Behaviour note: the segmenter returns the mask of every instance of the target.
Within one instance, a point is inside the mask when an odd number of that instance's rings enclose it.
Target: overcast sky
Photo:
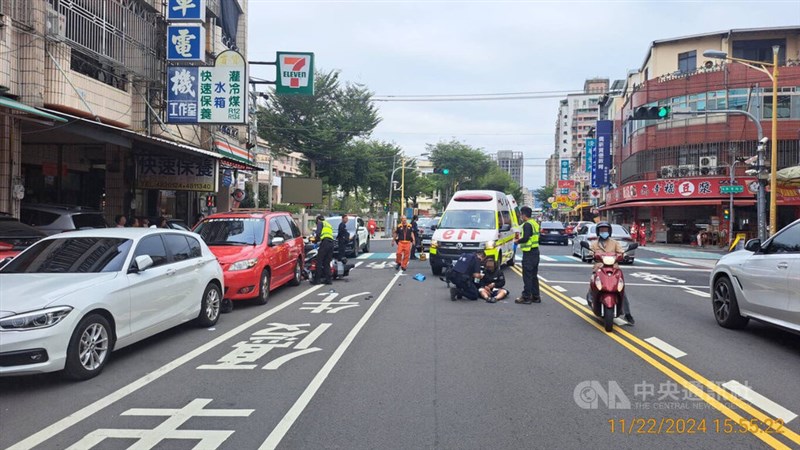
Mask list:
[[[640,68],[651,41],[738,28],[800,25],[800,0],[782,1],[407,1],[287,1],[249,0],[249,23],[248,60],[274,60],[276,51],[314,51],[317,70],[340,70],[342,80],[365,84],[376,96],[396,95],[477,94],[582,90],[584,79],[595,77],[623,79],[628,70]],[[525,153],[524,185],[532,189],[544,185],[544,160],[553,152],[555,125],[559,97],[521,100],[461,102],[378,102],[382,119],[372,137],[399,144],[409,156],[425,152],[425,144],[454,138],[490,153],[506,149]],[[251,76],[274,79],[272,66],[252,66]]]

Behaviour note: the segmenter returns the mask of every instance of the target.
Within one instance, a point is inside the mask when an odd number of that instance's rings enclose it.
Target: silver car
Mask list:
[[[591,262],[591,254],[580,246],[580,241],[588,241],[591,245],[591,242],[598,239],[596,232],[596,224],[591,223],[581,226],[572,241],[572,254],[581,258],[582,262]],[[635,256],[635,249],[628,251],[628,246],[634,241],[627,229],[619,224],[612,224],[612,228],[611,237],[619,242],[625,252],[624,263],[634,264]]]
[[[727,328],[743,328],[751,318],[795,332],[800,333],[800,220],[796,220],[762,244],[757,238],[747,242],[745,249],[724,255],[717,263],[710,277],[713,311],[718,325]]]

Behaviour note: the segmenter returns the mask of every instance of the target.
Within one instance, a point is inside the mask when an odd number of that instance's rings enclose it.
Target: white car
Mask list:
[[[345,250],[345,256],[350,256],[355,257],[359,254],[369,252],[370,248],[370,240],[368,231],[362,219],[356,216],[348,215],[348,222],[346,225],[348,233],[352,239],[348,243]],[[334,253],[339,254],[338,243],[338,229],[342,220],[341,216],[335,216],[326,218],[333,228],[334,240]]]
[[[796,220],[762,244],[757,238],[747,242],[745,249],[724,255],[717,263],[712,272],[710,279],[713,310],[717,323],[724,328],[742,328],[752,319],[771,324],[800,334],[800,220]]]
[[[580,241],[586,241],[590,244],[598,238],[596,231],[596,224],[592,223],[586,223],[577,230],[572,243],[572,255],[580,257],[583,262],[591,262],[592,258],[591,253],[585,249],[581,248]],[[635,250],[628,250],[629,245],[635,241],[629,233],[627,229],[620,225],[616,224],[612,224],[611,237],[619,242],[624,252],[624,263],[633,264],[636,256]]]
[[[202,327],[214,325],[219,318],[221,301],[224,290],[222,269],[214,256],[197,234],[170,229],[108,228],[58,234],[38,241],[0,269],[0,376],[61,371],[69,378],[81,380],[92,378],[100,373],[107,362],[111,352],[193,319]]]

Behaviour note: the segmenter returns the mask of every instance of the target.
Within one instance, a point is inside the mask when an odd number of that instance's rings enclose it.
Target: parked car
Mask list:
[[[352,215],[348,215],[348,221],[346,225],[348,233],[351,237],[356,236],[349,241],[345,250],[345,256],[351,257],[355,257],[360,253],[365,252],[369,252],[370,246],[370,242],[369,233],[362,218]],[[333,228],[334,240],[334,254],[339,255],[337,236],[338,238],[338,228],[341,222],[341,216],[335,216],[326,218]]]
[[[212,214],[194,227],[193,231],[200,235],[218,259],[222,267],[225,279],[224,299],[236,301],[255,298],[259,304],[266,304],[271,291],[287,283],[295,286],[301,283],[304,253],[304,245],[300,230],[289,213],[283,212],[255,211],[232,212]]]
[[[427,217],[419,218],[418,223],[420,238],[420,242],[418,246],[418,249],[423,252],[428,251],[434,233],[434,229],[438,224],[441,218],[440,216],[431,218]]]
[[[800,334],[800,295],[797,290],[800,285],[800,220],[796,220],[763,243],[758,238],[746,242],[745,249],[724,255],[717,263],[710,276],[710,283],[713,311],[718,325],[727,328],[742,328],[752,319],[779,327]]]
[[[4,213],[0,213],[0,267],[6,258],[14,257],[32,244],[46,236],[43,232],[35,228],[20,222],[11,215]]]
[[[183,220],[179,219],[168,219],[167,224],[170,229],[182,230],[187,231],[191,231],[191,227],[188,226]]]
[[[34,227],[42,231],[47,235],[51,235],[63,232],[84,229],[104,228],[108,227],[102,212],[96,209],[79,206],[38,204],[22,204],[20,218],[21,222]]]
[[[596,232],[596,224],[588,222],[586,225],[582,225],[573,239],[572,248],[572,255],[580,257],[583,262],[591,262],[592,258],[591,253],[580,247],[580,241],[588,241],[590,244],[598,239]],[[621,225],[616,224],[612,224],[611,237],[619,242],[625,252],[624,263],[634,264],[636,249],[628,251],[629,245],[635,241],[631,236],[626,228]]]
[[[582,227],[582,226],[591,224],[594,222],[586,221],[578,221],[576,222],[571,222],[566,226],[566,230],[569,237],[572,238],[576,236],[578,232]]]
[[[540,235],[539,242],[540,244],[549,243],[554,243],[562,245],[568,245],[569,237],[567,234],[565,226],[560,222],[546,221],[541,223],[540,228]]]
[[[112,352],[182,323],[193,320],[203,327],[212,326],[218,321],[223,288],[223,275],[219,264],[207,246],[195,234],[173,230],[134,228],[110,228],[78,231],[47,237],[37,242],[0,269],[0,375],[19,375],[63,370],[67,377],[80,380],[94,377],[102,371]]]

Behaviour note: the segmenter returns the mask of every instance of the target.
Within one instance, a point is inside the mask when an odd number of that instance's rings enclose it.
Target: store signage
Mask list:
[[[585,140],[585,167],[588,171],[592,166],[592,155],[595,151],[597,144],[597,139],[593,138],[590,138]]]
[[[694,199],[701,198],[710,199],[717,198],[721,200],[728,198],[722,196],[721,189],[729,183],[729,179],[724,177],[712,178],[672,179],[664,179],[629,183],[608,192],[606,197],[609,204],[633,200],[684,199]],[[754,198],[754,193],[743,190],[734,194],[736,198],[745,198],[750,199]],[[755,181],[755,178],[739,179],[743,186]]]
[[[222,124],[227,123],[244,124],[247,120],[247,76],[246,63],[241,54],[235,51],[227,50],[217,56],[214,66],[168,67],[167,123],[197,123]]]
[[[204,61],[205,41],[205,34],[203,25],[199,24],[172,24],[167,26],[167,61],[189,61],[200,62]]]
[[[168,0],[167,4],[166,19],[169,22],[175,21],[192,22],[205,22],[206,0]]]
[[[570,163],[568,159],[562,159],[560,163],[560,180],[568,180],[570,177]],[[561,194],[567,194],[570,188],[561,188],[560,191]]]
[[[610,184],[611,153],[611,145],[613,129],[613,121],[607,120],[598,120],[596,128],[597,130],[597,138],[596,146],[591,156],[591,186],[595,188],[605,186]]]
[[[744,186],[740,185],[724,185],[720,187],[720,193],[725,194],[731,194],[742,193],[744,190]]]
[[[287,94],[304,95],[314,95],[314,53],[284,52],[277,52],[277,65],[276,94],[283,95]]]
[[[136,188],[143,189],[178,190],[184,191],[213,192],[218,191],[218,161],[208,158],[195,158],[180,156],[144,155],[137,159],[137,167]]]
[[[557,183],[557,187],[561,189],[570,189],[575,187],[575,181],[573,180],[558,180]]]

